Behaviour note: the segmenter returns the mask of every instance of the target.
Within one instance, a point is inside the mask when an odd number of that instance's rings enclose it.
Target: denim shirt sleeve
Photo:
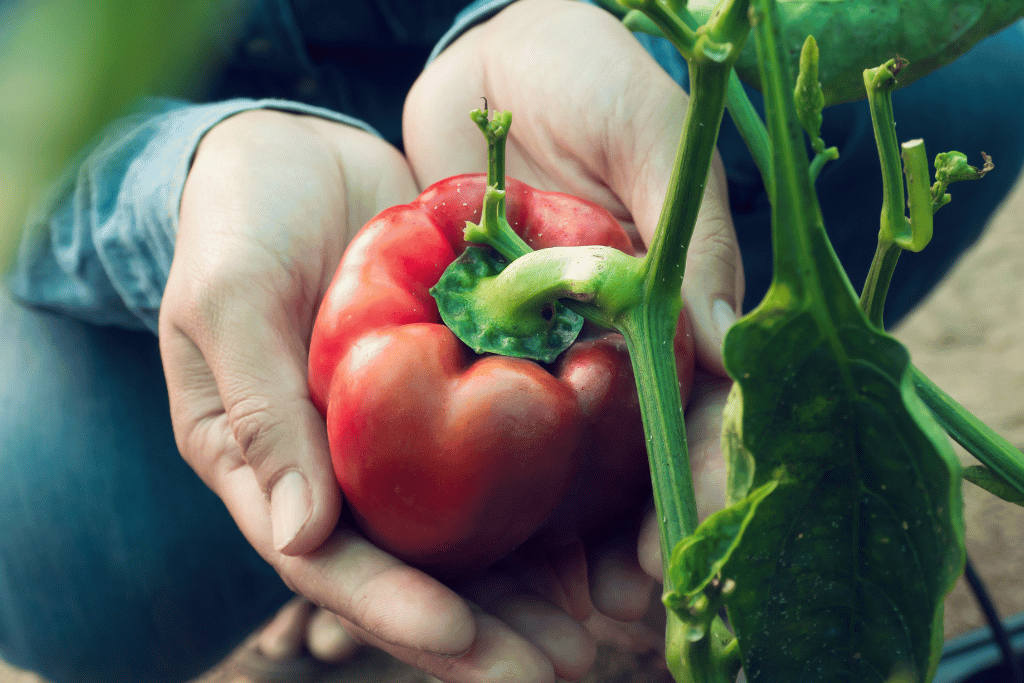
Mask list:
[[[510,5],[517,0],[476,0],[459,13],[450,29],[445,33],[435,46],[428,59],[428,63],[433,60],[458,37],[474,26],[485,21],[501,10]]]
[[[220,121],[246,110],[268,108],[319,116],[375,132],[371,127],[343,114],[291,101],[235,99],[211,104],[194,105],[168,100],[149,100],[137,112],[110,125],[89,152],[63,178],[49,196],[28,218],[25,235],[10,281],[12,295],[25,304],[40,307],[95,324],[156,331],[159,307],[172,259],[178,218],[178,206],[194,152],[202,136]]]

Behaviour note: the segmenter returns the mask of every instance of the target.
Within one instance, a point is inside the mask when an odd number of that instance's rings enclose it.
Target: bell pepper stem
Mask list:
[[[608,318],[615,318],[625,309],[635,305],[639,287],[641,261],[614,248],[602,246],[581,246],[577,247],[555,247],[530,252],[513,261],[498,276],[482,281],[478,286],[477,306],[495,320],[498,328],[519,333],[532,333],[543,323],[543,308],[560,299],[590,304]]]
[[[506,258],[513,261],[533,251],[531,247],[512,229],[505,218],[504,203],[505,191],[489,184],[485,191],[480,224],[478,225],[467,221],[463,236],[467,242],[489,245]],[[502,176],[502,186],[504,181]]]
[[[510,111],[497,111],[490,119],[485,100],[485,108],[474,110],[470,113],[471,120],[476,124],[483,134],[486,140],[488,148],[488,161],[487,184],[499,190],[505,190],[505,152],[507,137],[510,130],[512,116]]]

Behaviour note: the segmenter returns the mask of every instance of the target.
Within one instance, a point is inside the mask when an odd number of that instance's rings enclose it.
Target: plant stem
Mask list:
[[[747,25],[737,23],[736,14],[745,19],[747,0],[726,2],[714,23],[701,28],[689,62],[690,78],[690,98],[674,168],[656,231],[645,260],[644,305],[629,312],[618,325],[626,339],[637,380],[652,472],[656,508],[661,526],[661,543],[667,591],[672,589],[668,564],[673,546],[696,529],[697,517],[691,475],[685,444],[685,431],[672,343],[679,314],[682,309],[681,291],[687,251],[696,223],[724,110],[729,75],[746,35]],[[719,60],[717,53],[701,51],[702,39],[716,46],[730,42],[732,52],[726,60]],[[728,33],[729,42],[719,33]]]
[[[863,73],[883,172],[883,208],[878,243],[860,301],[860,306],[871,322],[880,328],[884,326],[883,311],[887,290],[902,249],[921,251],[932,237],[932,215],[944,203],[935,199],[929,184],[927,159],[923,141],[917,140],[904,143],[902,156],[910,203],[911,218],[908,222],[903,211],[904,194],[891,105],[891,91],[901,64],[897,59]],[[918,394],[946,432],[1006,483],[1024,496],[1024,455],[979,419],[945,393],[917,368],[911,364],[911,375]],[[937,196],[944,197],[944,185],[939,180]],[[969,173],[968,177],[979,177]]]
[[[902,169],[890,94],[896,86],[896,75],[906,62],[897,58],[872,69],[865,69],[863,75],[876,144],[881,166],[883,186],[883,198],[877,247],[860,299],[860,306],[872,323],[880,328],[884,328],[884,303],[890,282],[902,249],[898,242],[910,243],[909,220],[905,216],[905,199]]]
[[[910,231],[909,239],[898,239],[897,242],[902,248],[917,252],[921,251],[931,240],[933,232],[933,215],[935,211],[931,194],[929,165],[923,139],[916,139],[901,144],[904,173],[906,181]]]
[[[676,544],[695,530],[698,522],[692,478],[686,446],[685,431],[673,341],[681,303],[678,292],[674,301],[659,297],[648,298],[645,305],[634,308],[620,321],[619,328],[625,338],[636,380],[652,478],[653,495],[659,523],[664,575],[664,591],[675,589],[668,566],[672,550]]]
[[[793,95],[794,85],[788,70],[775,16],[775,4],[773,0],[752,1],[751,16],[752,31],[755,35],[761,81],[764,95],[767,126],[773,146],[771,169],[774,180],[771,196],[774,263],[773,287],[786,287],[792,296],[803,296],[808,275],[818,271],[810,242],[812,232],[824,230],[820,222],[820,213],[810,174],[810,166],[804,144],[804,133],[798,121]]]
[[[741,137],[744,141],[761,175],[766,190],[770,195],[772,179],[770,167],[771,163],[771,143],[763,120],[754,107],[734,69],[730,69],[726,98],[726,107]],[[696,30],[700,23],[683,3],[678,10],[682,21],[692,29]]]
[[[741,137],[745,142],[760,173],[766,189],[769,193],[772,180],[770,172],[771,146],[764,123],[751,102],[735,70],[731,68],[729,78],[726,100],[726,107]],[[674,36],[669,35],[659,22],[654,21],[637,8],[624,13],[608,7],[613,4],[620,6],[616,0],[599,0],[600,3],[622,19],[624,25],[630,30],[669,39],[685,58],[690,55],[695,41],[695,33],[701,25],[684,4],[676,3],[679,7],[662,7],[654,2],[644,3],[635,1],[626,3],[631,7],[639,7],[643,4],[652,5],[652,11],[672,16],[673,11],[688,31],[673,30]],[[674,25],[677,19],[671,19]]]
[[[884,240],[880,235],[878,241],[875,254],[870,266],[860,300],[860,306],[867,316],[871,323],[884,330],[884,305],[889,285],[902,249],[891,240]]]
[[[670,10],[668,6],[656,0],[624,0],[623,4],[636,11],[642,12],[645,17],[656,26],[661,35],[667,39],[673,44],[683,57],[689,61],[693,55],[696,39],[696,21],[687,22],[684,17]],[[627,27],[631,28],[629,18],[637,15],[630,13],[627,17]]]
[[[911,366],[911,374],[918,394],[947,433],[986,466],[1024,496],[1024,454],[952,398],[936,385],[915,366]]]
[[[578,246],[574,247],[553,247],[531,252],[515,259],[499,275],[478,282],[474,301],[478,312],[492,318],[496,327],[509,334],[524,335],[534,333],[548,325],[540,311],[560,298],[588,303],[595,307],[608,319],[614,319],[622,310],[635,305],[638,292],[641,261],[614,248],[603,246]]]
[[[681,617],[670,610],[666,626],[666,663],[676,683],[733,683],[739,670],[739,656],[735,640],[718,617],[713,620],[710,633],[705,633],[702,637],[696,638],[692,636],[692,626],[684,621]]]
[[[834,147],[830,147],[816,154],[811,162],[809,173],[813,184],[817,178],[826,163],[832,160],[838,159],[838,148]]]
[[[895,58],[873,69],[865,69],[863,74],[871,118],[882,170],[883,195],[879,241],[895,242],[908,235],[908,221],[905,214],[905,200],[902,168],[891,99],[891,94],[896,85],[896,75],[907,62]]]
[[[770,196],[772,179],[771,172],[771,146],[766,127],[747,95],[736,72],[732,69],[729,80],[726,105],[730,116],[747,147],[761,175],[766,191]]]

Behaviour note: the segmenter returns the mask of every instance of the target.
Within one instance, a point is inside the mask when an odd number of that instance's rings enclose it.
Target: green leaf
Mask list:
[[[963,473],[963,478],[1005,501],[1024,507],[1024,495],[1009,483],[985,466],[975,466],[966,467]]]
[[[820,283],[794,298],[792,289],[778,283],[756,311],[733,327],[726,339],[725,360],[740,389],[739,425],[723,445],[733,463],[745,468],[748,456],[756,462],[752,487],[773,480],[780,467],[787,473],[776,492],[760,505],[722,575],[736,581],[736,591],[727,599],[730,618],[740,642],[749,681],[852,682],[883,681],[900,665],[910,666],[921,680],[927,680],[940,652],[932,645],[941,635],[942,601],[962,569],[963,528],[958,463],[943,434],[915,393],[908,372],[909,356],[897,341],[871,326],[861,312],[827,244],[819,241],[811,252],[818,255]]]
[[[685,608],[717,577],[737,546],[758,506],[778,485],[778,480],[771,480],[754,490],[744,499],[711,515],[702,522],[695,532],[678,543],[673,551],[669,567],[676,590],[665,598],[666,605],[672,608]]]
[[[752,29],[762,64],[767,124],[773,147],[772,225],[775,267],[773,282],[762,304],[728,331],[722,353],[726,368],[737,383],[723,442],[728,466],[752,474],[730,477],[733,498],[747,477],[752,488],[780,478],[777,490],[760,504],[721,575],[736,587],[725,599],[750,683],[793,681],[804,683],[879,683],[908,668],[919,681],[929,681],[941,656],[943,599],[962,570],[964,538],[959,464],[944,433],[915,393],[906,349],[867,320],[828,240],[810,178],[793,99],[793,78],[778,66],[788,56],[771,0],[758,0],[752,11]]]
[[[1006,27],[1024,15],[1024,4],[1017,0],[916,0],[912,2],[898,2],[891,0],[779,0],[781,37],[792,72],[796,74],[801,47],[807,35],[816,35],[820,49],[820,77],[827,105],[864,98],[861,76],[864,69],[875,66],[898,54],[911,62],[910,66],[901,76],[900,87],[904,86],[957,58],[982,39]],[[759,84],[760,80],[754,47],[749,43],[735,66],[740,77],[750,83]],[[705,22],[718,4],[718,0],[690,0],[687,6],[700,22]]]
[[[23,227],[38,232],[39,226],[24,226],[30,208],[49,199],[53,187],[88,142],[114,119],[127,114],[143,95],[158,94],[191,99],[215,70],[210,68],[211,50],[217,50],[224,37],[241,28],[243,13],[232,3],[218,3],[211,0],[183,0],[179,2],[142,1],[129,4],[115,0],[49,0],[45,2],[5,2],[0,21],[0,187],[0,276],[5,270],[18,244]]]
[[[571,345],[582,329],[584,319],[557,301],[542,302],[531,309],[529,301],[525,307],[516,306],[516,297],[497,292],[498,301],[486,295],[489,283],[508,267],[509,261],[492,248],[469,246],[445,271],[439,281],[430,291],[437,303],[441,319],[459,338],[477,353],[490,353],[550,362]]]

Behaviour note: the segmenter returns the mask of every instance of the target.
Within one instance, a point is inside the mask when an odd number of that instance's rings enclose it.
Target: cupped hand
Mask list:
[[[497,570],[466,589],[475,605],[429,576],[387,555],[339,521],[343,501],[332,469],[323,419],[308,398],[307,353],[314,317],[348,240],[365,222],[384,208],[411,200],[419,193],[405,159],[390,145],[358,129],[320,119],[272,111],[251,111],[229,118],[209,131],[197,149],[181,201],[175,253],[161,308],[160,341],[177,445],[186,460],[225,504],[245,536],[291,588],[337,616],[356,640],[383,648],[403,660],[450,682],[512,680],[542,683],[582,675],[593,659],[594,642],[579,623],[513,573]]]
[[[634,227],[645,244],[651,240],[666,195],[688,97],[614,17],[596,7],[568,0],[521,0],[460,37],[431,63],[411,90],[405,106],[403,130],[407,157],[421,186],[456,173],[486,170],[486,146],[467,112],[482,106],[482,97],[493,110],[511,110],[513,118],[507,145],[507,174],[540,189],[562,191],[603,205],[628,227]],[[696,338],[699,360],[703,366],[722,375],[721,340],[742,298],[743,278],[738,246],[728,208],[724,171],[716,155],[688,256],[683,291]]]
[[[512,111],[513,121],[507,144],[507,174],[541,189],[562,191],[605,206],[645,244],[652,239],[670,179],[688,97],[611,15],[585,3],[562,0],[521,0],[460,37],[431,63],[409,93],[404,114],[404,136],[407,155],[418,182],[424,185],[458,172],[486,169],[486,148],[467,112],[481,106],[483,96],[492,109]],[[724,170],[715,157],[687,259],[682,293],[696,342],[699,373],[687,421],[700,518],[706,516],[723,503],[724,470],[717,444],[722,402],[729,385],[721,360],[721,338],[734,320],[743,292],[743,271],[728,206]],[[620,536],[591,551],[591,592],[596,606],[614,618],[636,618],[651,586],[639,579],[635,531],[628,550]],[[661,576],[656,524],[650,515],[640,535],[639,563],[651,576]]]

